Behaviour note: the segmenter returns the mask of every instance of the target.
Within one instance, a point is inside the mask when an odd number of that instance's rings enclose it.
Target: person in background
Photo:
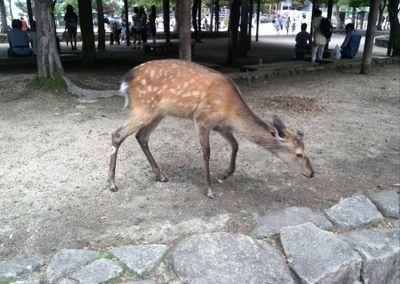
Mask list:
[[[294,19],[291,27],[292,31],[292,34],[294,34],[296,30],[296,20]]]
[[[120,21],[118,19],[110,18],[111,19],[105,18],[104,21],[108,26],[111,31],[110,32],[110,45],[114,45],[114,40],[119,46],[120,44],[120,35],[122,30],[122,26]]]
[[[290,24],[291,26],[291,21],[290,17],[288,17],[285,23],[285,28],[287,32],[287,34],[289,34]]]
[[[147,37],[148,33],[147,24],[147,16],[145,10],[143,6],[141,6],[139,7],[140,23],[140,31],[142,42],[143,43],[147,43]]]
[[[25,17],[21,17],[20,19],[22,24],[21,30],[24,32],[27,32],[28,30],[28,26],[27,21],[23,18]]]
[[[296,59],[303,60],[305,56],[305,52],[310,46],[311,37],[309,33],[305,30],[307,30],[307,24],[305,23],[304,22],[301,26],[301,32],[300,32],[297,34],[295,39],[296,43],[295,47]]]
[[[341,46],[341,57],[344,58],[350,58],[348,59],[354,58],[358,51],[360,44],[361,39],[361,35],[355,30],[354,25],[353,23],[348,23],[345,27],[346,32],[346,36],[344,41]]]
[[[315,11],[315,15],[313,21],[312,19],[312,24],[313,32],[311,60],[314,64],[318,55],[318,60],[322,60],[325,47],[328,41],[323,32],[321,28],[321,23],[323,19],[322,16],[322,11],[318,9],[318,10]]]
[[[19,57],[30,56],[32,55],[32,51],[29,46],[29,39],[27,33],[21,30],[22,26],[22,22],[20,20],[16,19],[12,21],[12,28],[7,34],[7,36],[9,44],[8,55],[12,57]]]
[[[131,34],[133,37],[133,49],[136,49],[137,45],[136,47],[137,41],[140,48],[141,44],[141,37],[140,28],[141,20],[140,16],[139,9],[138,7],[134,7],[134,15],[132,16],[132,20],[133,24],[132,25]]]
[[[72,50],[76,50],[77,48],[76,44],[77,42],[77,31],[78,21],[78,17],[74,10],[73,6],[69,4],[66,8],[66,12],[64,17],[65,25],[66,28],[69,34],[71,45]]]
[[[155,46],[156,40],[156,16],[157,18],[156,11],[156,6],[154,5],[151,6],[151,11],[149,15],[149,26],[150,34],[152,38],[153,43]]]

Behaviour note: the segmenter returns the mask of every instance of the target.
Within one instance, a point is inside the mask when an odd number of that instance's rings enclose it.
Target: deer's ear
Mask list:
[[[274,115],[273,118],[273,124],[274,126],[277,130],[280,137],[284,138],[285,136],[284,132],[283,131],[286,127],[281,119],[276,115]]]

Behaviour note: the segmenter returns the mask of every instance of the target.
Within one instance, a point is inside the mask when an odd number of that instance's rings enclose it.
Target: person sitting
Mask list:
[[[13,57],[19,57],[30,56],[32,55],[32,51],[29,46],[29,39],[27,33],[21,30],[22,26],[22,22],[20,20],[16,19],[12,21],[12,29],[7,33],[7,37],[9,42],[8,56]]]
[[[307,24],[305,23],[304,22],[301,26],[301,32],[300,32],[297,34],[295,39],[296,43],[295,47],[296,59],[301,60],[303,60],[305,56],[305,51],[310,48],[310,41],[311,39],[310,34],[306,31],[307,27]]]
[[[358,51],[360,44],[361,39],[361,35],[354,29],[354,24],[352,23],[348,23],[345,28],[346,32],[346,36],[344,41],[342,45],[341,46],[341,58],[346,58],[350,59],[354,58]]]

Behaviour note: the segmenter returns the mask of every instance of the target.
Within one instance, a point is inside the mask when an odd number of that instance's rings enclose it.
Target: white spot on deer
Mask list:
[[[147,84],[147,80],[146,79],[142,79],[141,82],[144,86],[145,85]]]

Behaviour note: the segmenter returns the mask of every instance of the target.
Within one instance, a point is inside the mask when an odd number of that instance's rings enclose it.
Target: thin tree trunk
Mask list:
[[[332,21],[333,5],[333,0],[328,0],[328,5],[327,18],[328,18],[331,23]],[[328,40],[325,46],[325,52],[328,51],[329,47],[329,42]]]
[[[248,22],[248,28],[247,45],[247,50],[249,50],[251,49],[251,45],[252,29],[252,22],[254,10],[254,0],[250,0]]]
[[[9,4],[9,9],[11,21],[12,20],[14,19],[13,15],[12,4],[12,0],[8,0]]]
[[[179,34],[179,58],[184,60],[191,61],[191,19],[190,14],[191,8],[191,4],[189,0],[178,0],[179,6],[178,26]]]
[[[98,27],[98,40],[97,49],[100,50],[105,50],[106,45],[105,42],[105,34],[104,17],[103,4],[102,0],[96,0],[97,5],[97,9]]]
[[[352,23],[355,24],[357,23],[355,23],[356,19],[356,7],[352,7]]]
[[[38,39],[37,44],[37,57],[38,77],[41,79],[49,78],[54,79],[59,75],[63,75],[64,71],[58,54],[56,44],[54,23],[52,5],[52,0],[35,0],[35,6],[37,26],[37,35]]]
[[[83,0],[78,0],[80,25],[82,37],[82,63],[89,66],[95,64],[96,56],[95,40],[94,38],[93,23],[92,8],[91,1]]]
[[[124,0],[124,7],[125,25],[125,41],[127,46],[130,46],[130,39],[129,22],[129,15],[128,4],[128,0]]]
[[[201,4],[202,6],[201,0],[197,0],[198,2],[198,14],[197,18],[198,24],[197,23],[198,27],[198,41],[200,44],[201,40]]]
[[[388,56],[400,56],[400,25],[398,16],[399,12],[399,0],[389,0],[388,3],[388,7],[390,26],[390,35],[387,53]]]
[[[27,1],[27,8],[28,16],[29,26],[32,27],[33,25],[34,19],[33,21],[33,16],[32,5],[31,0],[27,0],[26,3]]]
[[[163,23],[166,42],[168,45],[170,42],[170,4],[169,0],[163,0]]]
[[[378,19],[377,30],[382,30],[382,25],[384,17],[383,14],[387,6],[387,0],[381,0],[379,7],[379,14]]]
[[[373,49],[375,32],[379,6],[379,0],[370,0],[370,7],[368,17],[368,23],[365,42],[363,55],[360,74],[368,74],[371,66],[372,56],[372,51]]]
[[[0,7],[1,25],[1,31],[2,33],[6,33],[8,31],[7,18],[6,8],[5,5],[4,0],[0,0]]]
[[[239,40],[240,44],[239,51],[239,56],[244,58],[247,54],[247,50],[248,24],[249,4],[249,0],[242,0],[241,3],[241,14],[240,29]]]
[[[228,64],[232,66],[236,66],[238,62],[238,30],[240,18],[240,0],[232,0],[232,2],[230,12],[230,17],[229,24],[230,22],[229,31],[229,38],[228,59]]]
[[[259,34],[259,30],[260,14],[260,4],[261,0],[257,0],[257,10],[256,14],[257,12],[256,19],[256,36],[255,41],[258,42]]]
[[[192,10],[192,25],[194,30],[194,34],[195,40],[197,42],[201,41],[199,39],[199,37],[198,23],[197,19],[198,13],[198,9],[199,5],[198,4],[199,0],[195,0],[193,1]]]
[[[210,6],[210,20],[209,31],[211,32],[213,31],[214,21],[214,3],[215,2],[211,1]]]
[[[219,18],[220,6],[220,2],[219,0],[215,0],[215,23],[214,28],[217,33],[219,30]]]

